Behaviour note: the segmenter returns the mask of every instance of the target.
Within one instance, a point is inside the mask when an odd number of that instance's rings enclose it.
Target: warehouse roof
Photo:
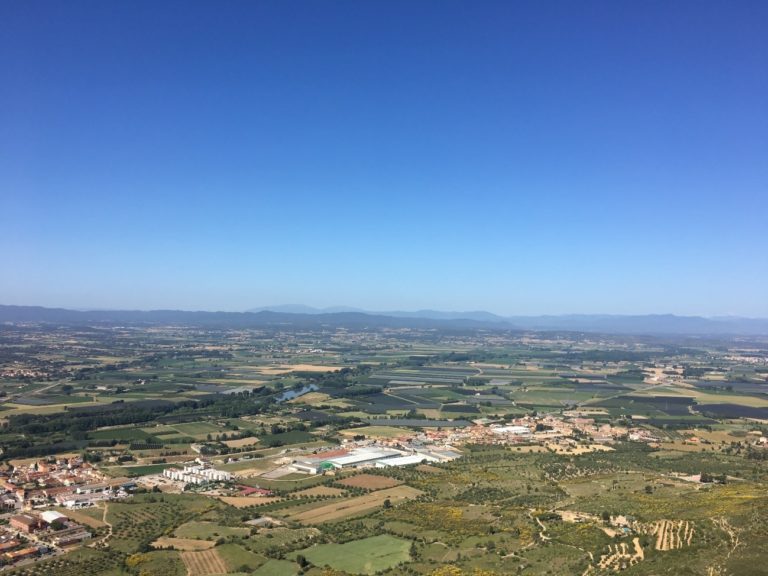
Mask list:
[[[425,460],[430,460],[427,456],[419,454],[403,456],[383,459],[379,461],[379,464],[387,466],[403,466],[421,463]],[[433,457],[431,460],[435,460]]]

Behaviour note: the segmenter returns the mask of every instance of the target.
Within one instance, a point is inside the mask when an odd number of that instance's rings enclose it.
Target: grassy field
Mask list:
[[[173,428],[181,434],[191,436],[197,438],[203,438],[210,434],[215,435],[221,433],[222,429],[214,424],[207,422],[197,422],[193,423],[185,423],[173,425]]]
[[[276,560],[273,559],[269,560],[255,571],[254,571],[252,576],[295,576],[298,574],[299,568],[296,563],[284,560]]]
[[[352,574],[372,574],[392,568],[401,562],[406,562],[411,559],[409,553],[411,542],[406,540],[388,535],[381,535],[359,540],[355,540],[344,544],[323,544],[299,551],[315,566],[326,566]]]
[[[244,527],[235,527],[223,526],[208,522],[193,521],[182,525],[175,530],[174,535],[179,538],[194,539],[199,539],[201,540],[210,539],[214,540],[220,537],[237,536],[241,536],[248,534],[249,530]]]
[[[219,555],[224,561],[228,568],[229,572],[245,572],[249,573],[264,564],[268,560],[263,556],[252,552],[239,545],[232,543],[229,543],[218,546],[216,549]]]
[[[117,440],[130,441],[139,440],[137,441],[145,440],[151,436],[141,428],[133,427],[128,428],[118,428],[99,430],[89,433],[89,437],[96,440]]]
[[[100,506],[76,510],[72,510],[64,508],[57,508],[56,510],[76,522],[95,528],[100,528],[106,525],[103,521],[103,507]]]

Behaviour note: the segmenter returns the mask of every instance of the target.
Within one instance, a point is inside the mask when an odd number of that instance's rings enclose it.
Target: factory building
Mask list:
[[[12,516],[9,521],[9,524],[12,528],[24,533],[31,533],[41,527],[41,523],[38,517],[28,514],[19,514],[21,515]]]
[[[397,450],[362,448],[354,451],[348,455],[328,459],[327,462],[337,469],[352,468],[368,465],[372,465],[377,461],[392,457],[401,456],[403,453]]]
[[[422,463],[426,461],[438,462],[437,458],[429,457],[423,454],[413,454],[411,455],[401,456],[383,459],[376,462],[375,465],[378,468],[383,468],[395,466],[395,467],[413,465]]]
[[[57,521],[66,522],[68,518],[62,513],[55,511],[51,510],[49,511],[44,511],[40,516],[43,521],[47,524],[52,524]]]
[[[512,425],[510,426],[494,427],[490,429],[492,433],[501,435],[524,436],[531,436],[531,430],[525,426],[520,426]]]

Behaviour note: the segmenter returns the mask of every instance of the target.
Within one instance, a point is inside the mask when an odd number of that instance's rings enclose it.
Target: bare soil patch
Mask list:
[[[160,537],[151,544],[155,548],[172,548],[181,551],[200,551],[209,549],[215,547],[215,542],[202,540],[167,537]]]
[[[318,524],[350,517],[361,514],[382,506],[384,501],[388,499],[394,504],[400,501],[414,498],[422,494],[420,490],[407,486],[399,486],[378,491],[358,497],[330,503],[313,509],[300,512],[294,516],[289,516],[290,519],[306,524]]]
[[[294,365],[286,365],[262,367],[258,369],[259,373],[270,375],[280,375],[295,371],[312,372],[328,372],[342,369],[345,366],[332,366],[305,364],[298,364]]]
[[[314,487],[299,491],[293,494],[297,496],[339,496],[344,495],[345,491],[339,488],[323,486]]]
[[[331,398],[328,394],[317,392],[310,392],[308,393],[288,401],[289,404],[296,404],[301,403],[313,405],[323,404],[331,400]]]
[[[231,448],[238,448],[258,444],[259,439],[255,437],[249,437],[245,438],[225,441],[223,443],[227,446]]]

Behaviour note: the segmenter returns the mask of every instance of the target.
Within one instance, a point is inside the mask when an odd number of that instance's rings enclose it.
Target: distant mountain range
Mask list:
[[[290,327],[296,328],[347,327],[354,329],[399,328],[459,330],[485,329],[490,330],[509,330],[562,331],[638,335],[768,335],[768,319],[755,319],[735,317],[706,318],[697,316],[655,315],[590,315],[584,314],[541,316],[516,316],[504,317],[483,311],[463,312],[446,312],[433,310],[372,312],[346,307],[319,309],[303,306],[275,306],[241,312],[219,312],[164,310],[142,311],[110,310],[74,310],[28,306],[14,306],[0,305],[0,323],[103,324],[174,324],[219,327],[249,328]]]
[[[641,333],[654,334],[727,334],[768,335],[768,319],[758,319],[739,317],[723,317],[679,316],[671,314],[631,315],[583,314],[524,316],[503,316],[485,311],[456,312],[431,310],[405,311],[369,311],[362,309],[343,307],[315,308],[302,305],[282,305],[253,309],[248,312],[270,311],[300,314],[325,314],[345,312],[354,312],[372,315],[402,318],[440,320],[469,320],[497,326],[508,326],[523,330],[537,330],[548,331],[553,330],[635,334]]]
[[[251,309],[246,312],[258,312],[267,311],[297,314],[322,314],[345,313],[361,313],[369,315],[384,316],[399,318],[412,318],[438,320],[474,320],[480,322],[508,322],[507,318],[485,311],[457,312],[451,312],[431,310],[405,311],[373,311],[350,307],[339,306],[324,308],[318,308],[302,305],[281,305]]]

